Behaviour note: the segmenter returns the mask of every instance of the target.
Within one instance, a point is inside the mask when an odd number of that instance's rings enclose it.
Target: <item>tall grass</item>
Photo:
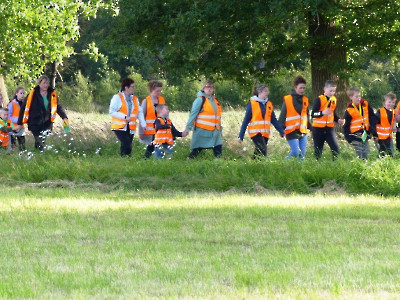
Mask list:
[[[257,192],[280,191],[310,194],[320,190],[326,193],[340,193],[344,192],[358,194],[398,195],[400,191],[400,167],[397,163],[399,154],[394,158],[378,159],[376,151],[371,143],[371,158],[367,161],[361,161],[355,158],[352,148],[339,136],[339,142],[342,153],[337,161],[333,161],[328,147],[320,161],[314,160],[312,152],[312,139],[309,140],[306,160],[302,162],[295,160],[283,160],[289,149],[285,140],[280,138],[276,132],[273,133],[268,146],[269,154],[268,159],[252,160],[253,145],[247,136],[243,144],[237,143],[237,137],[244,112],[232,110],[224,113],[223,124],[224,151],[221,159],[214,159],[211,151],[203,151],[196,160],[186,160],[189,150],[190,138],[183,139],[178,138],[175,148],[176,152],[172,160],[168,161],[143,160],[145,145],[139,143],[135,137],[132,158],[119,158],[120,144],[109,128],[109,117],[105,114],[82,114],[69,112],[73,133],[66,135],[61,132],[61,124],[57,123],[53,135],[48,137],[47,144],[50,148],[43,153],[34,152],[33,158],[28,159],[26,153],[21,156],[15,152],[10,155],[2,154],[2,181],[11,185],[34,183],[41,186],[83,186],[101,184],[106,190],[119,189],[145,189],[195,191],[224,191]],[[171,118],[177,128],[183,130],[189,113],[173,112]],[[33,149],[32,137],[28,136],[27,147]]]

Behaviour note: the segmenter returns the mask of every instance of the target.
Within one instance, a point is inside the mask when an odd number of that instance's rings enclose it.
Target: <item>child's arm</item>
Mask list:
[[[173,124],[171,124],[171,128],[172,134],[174,138],[177,137],[183,137],[183,133],[177,130]]]
[[[240,132],[238,138],[238,139],[242,141],[244,139],[244,135],[247,128],[248,124],[250,121],[252,117],[251,107],[251,103],[249,101],[246,107],[245,115],[241,126]]]
[[[353,141],[352,136],[350,134],[350,127],[351,119],[352,119],[350,114],[349,114],[346,109],[344,116],[345,124],[344,122],[343,128],[344,136],[346,140],[350,143]]]
[[[276,130],[280,133],[281,137],[285,136],[284,131],[281,125],[278,121],[276,117],[275,113],[273,110],[271,117],[271,122],[274,126]]]
[[[312,113],[311,114],[312,118],[321,117],[323,116],[323,114],[321,110],[320,112],[321,102],[319,97],[315,99],[313,103]]]

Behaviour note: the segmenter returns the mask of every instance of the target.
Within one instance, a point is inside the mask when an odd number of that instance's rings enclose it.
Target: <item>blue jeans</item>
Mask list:
[[[302,160],[304,160],[306,152],[307,140],[307,135],[306,135],[299,139],[295,139],[287,140],[288,143],[291,149],[291,152],[287,155],[285,159],[288,159],[292,157],[298,157]]]
[[[173,147],[175,145],[171,145],[164,143],[166,144],[156,144],[154,148],[154,151],[155,159],[161,159],[165,158],[170,160],[174,152]]]

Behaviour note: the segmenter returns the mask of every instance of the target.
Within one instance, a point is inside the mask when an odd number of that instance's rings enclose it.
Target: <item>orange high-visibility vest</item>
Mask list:
[[[4,132],[0,131],[0,142],[1,146],[6,147],[7,147],[9,143],[9,139],[10,135],[9,132]],[[0,119],[0,127],[10,127],[10,123],[5,121],[2,119]]]
[[[163,118],[160,117],[156,118],[160,121],[161,125],[169,124],[170,128],[164,129],[159,129],[156,131],[153,143],[156,144],[166,144],[172,145],[174,144],[173,140],[173,136],[171,127],[172,123],[168,118],[166,123]]]
[[[55,119],[57,111],[58,99],[57,94],[53,91],[50,96],[50,112],[51,116],[50,117],[50,121],[53,123]],[[35,90],[33,89],[32,89],[29,94],[27,100],[24,112],[23,119],[23,123],[27,123],[29,118],[29,112],[31,104]]]
[[[215,97],[214,99],[214,103],[215,101],[217,107],[217,111],[215,111],[211,103],[207,97],[203,97],[203,105],[202,109],[198,114],[194,124],[195,124],[196,127],[210,131],[216,130],[214,129],[220,130],[221,126],[221,123],[222,109],[217,99]]]
[[[364,102],[365,106],[360,104],[361,108],[361,112],[360,113],[360,108],[356,108],[353,104],[352,107],[349,107],[345,110],[350,114],[351,118],[350,127],[350,133],[353,133],[363,129],[369,130],[370,124],[369,125],[368,103],[365,99]]]
[[[263,117],[259,102],[254,100],[250,100],[252,115],[252,117],[249,123],[247,128],[249,135],[251,138],[260,133],[264,138],[269,138],[270,134],[271,121],[271,117],[273,110],[273,105],[271,101],[266,102],[265,113]]]
[[[12,113],[11,117],[14,118],[18,118],[19,116],[20,110],[20,106],[18,102],[15,99],[13,100],[8,104],[11,105],[12,105]],[[14,127],[17,126],[17,123],[13,122],[13,125]],[[23,124],[22,127],[23,128],[24,128]]]
[[[146,127],[144,130],[144,134],[147,135],[154,135],[155,133],[154,123],[156,119],[157,118],[155,109],[152,101],[151,96],[147,96],[146,99],[146,116],[145,114]],[[165,100],[163,96],[159,96],[158,104],[165,104]]]
[[[136,130],[136,122],[139,110],[139,105],[138,100],[136,96],[133,96],[132,101],[133,102],[132,109],[130,113],[128,113],[128,107],[127,102],[123,94],[122,93],[118,93],[119,96],[121,100],[121,106],[118,112],[130,117],[131,119],[129,123],[129,128],[132,132]],[[111,129],[114,130],[124,130],[125,127],[127,123],[127,121],[125,118],[121,118],[111,117]]]
[[[320,103],[321,103],[319,111],[323,111],[328,108],[329,105],[330,113],[327,115],[322,115],[321,117],[313,118],[313,122],[311,126],[321,128],[330,127],[334,127],[334,112],[336,108],[337,102],[336,96],[332,96],[328,101],[326,96],[324,95],[319,95]]]
[[[287,95],[283,97],[286,104],[286,109],[285,130],[285,134],[288,135],[298,129],[301,133],[307,133],[308,113],[307,114],[308,104],[308,98],[304,96],[302,98],[303,104],[301,114],[296,111],[293,104],[293,95]]]
[[[389,138],[391,138],[395,123],[395,115],[393,112],[392,120],[389,124],[389,121],[387,112],[385,108],[381,108],[379,109],[380,115],[380,119],[376,125],[376,130],[378,135],[378,139],[381,140],[385,140]]]

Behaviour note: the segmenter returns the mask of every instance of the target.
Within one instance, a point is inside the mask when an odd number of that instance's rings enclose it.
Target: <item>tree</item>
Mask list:
[[[265,81],[281,67],[294,66],[301,69],[309,58],[311,62],[313,93],[314,98],[320,93],[325,80],[336,78],[339,82],[339,90],[344,91],[349,74],[356,64],[358,55],[368,50],[375,55],[389,55],[397,52],[400,40],[399,25],[400,0],[258,0],[251,1],[229,0],[171,0],[167,1],[149,0],[120,0],[120,14],[115,21],[113,41],[123,48],[133,43],[146,47],[163,59],[163,67],[168,75],[172,77],[184,74],[196,77],[201,75],[231,78],[244,81]],[[340,95],[342,106],[344,103],[344,96]]]
[[[15,76],[31,77],[41,73],[46,63],[53,62],[61,62],[63,58],[73,54],[73,49],[70,45],[70,42],[79,38],[79,27],[78,18],[81,16],[89,17],[95,15],[97,9],[105,4],[102,0],[98,0],[87,2],[76,0],[44,0],[38,1],[30,0],[5,0],[0,3],[0,15],[1,19],[0,26],[0,74],[11,74]]]

